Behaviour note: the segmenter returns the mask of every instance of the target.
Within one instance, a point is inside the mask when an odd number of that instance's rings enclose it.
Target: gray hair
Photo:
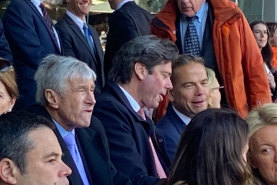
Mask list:
[[[41,62],[37,70],[34,78],[37,84],[36,101],[43,106],[47,106],[47,101],[44,95],[45,89],[50,89],[62,95],[67,86],[68,81],[70,81],[76,78],[81,78],[84,80],[88,80],[92,78],[96,81],[96,75],[92,69],[85,63],[71,57],[66,57],[54,55],[47,55]]]
[[[131,40],[124,44],[121,48],[116,54],[113,60],[113,66],[109,74],[109,80],[118,83],[126,84],[126,83],[130,82],[134,68],[135,63],[143,63],[151,75],[152,68],[156,66],[164,63],[173,62],[177,57],[179,52],[178,49],[174,43],[170,41],[165,39],[161,39],[153,35],[147,35],[145,36],[139,36]]]

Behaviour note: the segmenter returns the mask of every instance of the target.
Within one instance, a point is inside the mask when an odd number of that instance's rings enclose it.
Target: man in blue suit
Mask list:
[[[155,185],[159,179],[166,178],[166,173],[169,162],[165,154],[161,152],[161,148],[164,147],[164,139],[156,136],[155,126],[150,118],[145,114],[144,110],[157,107],[162,98],[172,86],[170,79],[172,61],[177,58],[178,50],[174,43],[168,40],[163,40],[159,39],[155,36],[139,36],[123,45],[114,58],[115,62],[110,72],[109,77],[110,83],[107,84],[102,94],[97,101],[96,106],[93,114],[100,119],[104,126],[107,135],[111,153],[111,158],[117,169],[129,177],[134,184],[143,185]]]
[[[41,0],[12,0],[5,13],[3,19],[4,30],[13,55],[14,66],[16,71],[20,97],[16,103],[16,109],[35,103],[36,84],[34,80],[34,74],[42,58],[51,53],[60,54],[61,50],[57,33],[52,25],[52,21],[47,13],[45,8],[42,4]]]
[[[93,69],[97,76],[96,83],[95,95],[96,99],[100,94],[104,86],[104,56],[100,42],[98,33],[91,27],[86,23],[86,16],[89,12],[89,9],[91,5],[91,0],[66,0],[67,4],[67,9],[66,13],[62,18],[55,26],[60,35],[62,48],[63,48],[63,55],[67,56],[71,56],[76,58],[86,63]]]
[[[171,162],[173,161],[179,142],[181,136],[187,124],[189,124],[191,118],[196,114],[208,108],[208,95],[209,91],[208,84],[208,79],[205,67],[202,58],[193,56],[185,55],[180,55],[176,62],[172,65],[172,73],[171,80],[174,88],[169,91],[168,96],[171,103],[168,106],[166,114],[162,118],[157,124],[157,130],[161,130],[165,138],[166,147],[166,151]]]

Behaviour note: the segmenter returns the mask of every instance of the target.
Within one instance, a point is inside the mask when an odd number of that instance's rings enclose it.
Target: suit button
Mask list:
[[[162,142],[163,142],[163,139],[160,139],[157,141]]]

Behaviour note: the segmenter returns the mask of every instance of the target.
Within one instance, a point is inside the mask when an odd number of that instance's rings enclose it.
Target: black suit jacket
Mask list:
[[[161,131],[163,134],[165,140],[166,150],[164,153],[167,153],[168,156],[171,162],[172,162],[175,156],[179,143],[181,136],[186,126],[186,125],[182,120],[176,113],[173,109],[172,105],[170,103],[167,108],[166,114],[162,117],[162,118],[157,124],[157,130]]]
[[[9,43],[10,48],[12,52],[14,65],[16,72],[17,78],[17,82],[20,96],[16,103],[16,108],[23,107],[35,103],[36,84],[34,80],[34,75],[40,62],[43,58],[49,54],[60,54],[60,50],[55,41],[55,38],[51,34],[49,29],[44,19],[38,10],[33,4],[30,0],[12,0],[8,6],[3,18],[3,24],[5,32],[6,37]]]
[[[85,37],[78,26],[76,24],[66,13],[58,22],[55,26],[60,35],[62,48],[63,48],[63,56],[71,56],[80,60],[88,64],[89,67],[94,70],[97,76],[95,93],[96,99],[101,93],[102,89],[104,86],[104,63],[103,65],[104,60],[103,51],[100,42],[98,34],[95,29],[89,27],[90,31],[91,31],[94,44],[96,50],[94,53],[91,49]]]
[[[113,184],[118,185],[122,185],[126,184],[130,185],[129,179],[120,173],[118,173],[111,161],[110,156],[108,144],[104,129],[101,123],[96,117],[92,116],[91,122],[91,126],[88,128],[76,128],[75,130],[77,143],[79,151],[83,161],[85,170],[90,184],[97,185],[111,185]],[[83,185],[81,178],[69,151],[66,145],[57,128],[54,131],[57,137],[63,153],[64,153],[62,160],[72,169],[72,174],[68,178],[71,185]],[[32,105],[34,106],[28,107],[27,111],[40,115],[52,121],[51,117],[45,108],[39,105]]]
[[[105,71],[106,79],[107,81],[107,76],[112,66],[112,61],[116,53],[124,43],[138,36],[150,34],[150,21],[152,17],[149,12],[143,9],[139,6],[133,1],[125,3],[120,9],[113,12],[109,17],[109,31],[107,36],[107,40],[104,63],[105,67]]]
[[[111,158],[116,168],[129,177],[134,184],[145,185],[154,185],[159,180],[157,174],[155,167],[151,148],[149,142],[149,136],[151,138],[161,163],[166,171],[168,162],[166,155],[161,151],[164,151],[164,140],[161,134],[156,134],[155,126],[148,116],[146,121],[141,118],[138,113],[133,110],[126,97],[117,84],[113,83],[108,83],[105,88],[102,94],[99,98],[95,106],[94,115],[100,119],[106,131],[111,152]]]
[[[1,19],[0,20],[0,49],[1,47],[0,52],[0,58],[1,58],[7,61],[11,64],[12,64],[12,55],[7,41],[5,37],[4,32],[3,25]]]

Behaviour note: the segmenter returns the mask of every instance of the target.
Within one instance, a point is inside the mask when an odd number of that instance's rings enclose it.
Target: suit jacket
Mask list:
[[[7,61],[12,64],[12,55],[7,41],[5,37],[4,32],[3,25],[1,19],[0,20],[0,49],[1,47],[0,52],[0,58],[1,58]]]
[[[96,50],[94,53],[91,49],[85,37],[78,26],[75,23],[66,13],[58,22],[55,26],[60,35],[62,48],[63,48],[63,55],[67,56],[71,56],[80,60],[88,64],[89,67],[94,70],[97,76],[96,83],[95,96],[98,97],[101,93],[102,89],[104,86],[104,57],[103,51],[100,42],[98,34],[95,29],[89,27],[90,31],[91,31],[94,44]]]
[[[40,13],[30,0],[12,0],[8,6],[3,18],[3,22],[5,33],[11,49],[13,56],[14,62],[14,66],[16,71],[17,77],[17,82],[19,90],[20,97],[16,103],[16,108],[21,107],[29,105],[35,103],[36,84],[34,80],[34,75],[39,64],[42,58],[50,54],[60,54],[60,50],[55,41],[55,39],[50,33],[50,31],[44,19]]]
[[[121,185],[127,184],[130,185],[130,182],[128,178],[117,172],[112,163],[110,159],[110,156],[108,144],[104,129],[100,121],[96,117],[92,116],[91,122],[91,126],[88,128],[77,128],[75,129],[77,145],[84,164],[84,167],[90,184],[97,185],[110,185],[114,184]],[[69,151],[64,141],[57,128],[55,128],[54,132],[57,137],[63,153],[64,153],[62,160],[72,169],[72,174],[68,178],[71,185],[83,185],[81,178]],[[45,108],[39,105],[33,105],[27,108],[27,111],[37,114],[46,118],[52,121],[51,117]]]
[[[177,150],[181,136],[186,126],[186,125],[182,120],[176,113],[173,109],[172,105],[170,103],[167,108],[166,114],[162,117],[162,118],[157,124],[157,130],[161,130],[162,134],[163,133],[165,140],[166,151],[164,151],[168,156],[171,162],[172,162],[174,158],[177,151]]]
[[[169,162],[164,153],[162,153],[162,148],[164,148],[164,139],[155,134],[155,127],[152,121],[147,117],[146,121],[140,117],[138,113],[133,110],[126,97],[117,84],[113,83],[108,83],[105,88],[102,94],[99,98],[95,106],[94,113],[101,121],[106,131],[111,152],[111,158],[116,168],[129,177],[134,184],[149,185],[155,184],[158,180],[151,148],[149,142],[149,137],[151,137],[162,165],[166,169]]]
[[[125,3],[120,9],[113,12],[109,17],[109,31],[107,36],[107,40],[104,63],[106,79],[107,81],[107,76],[112,66],[112,61],[116,53],[121,47],[125,43],[130,40],[138,36],[150,34],[150,28],[149,24],[152,17],[149,12],[143,9],[139,6],[133,1]]]

